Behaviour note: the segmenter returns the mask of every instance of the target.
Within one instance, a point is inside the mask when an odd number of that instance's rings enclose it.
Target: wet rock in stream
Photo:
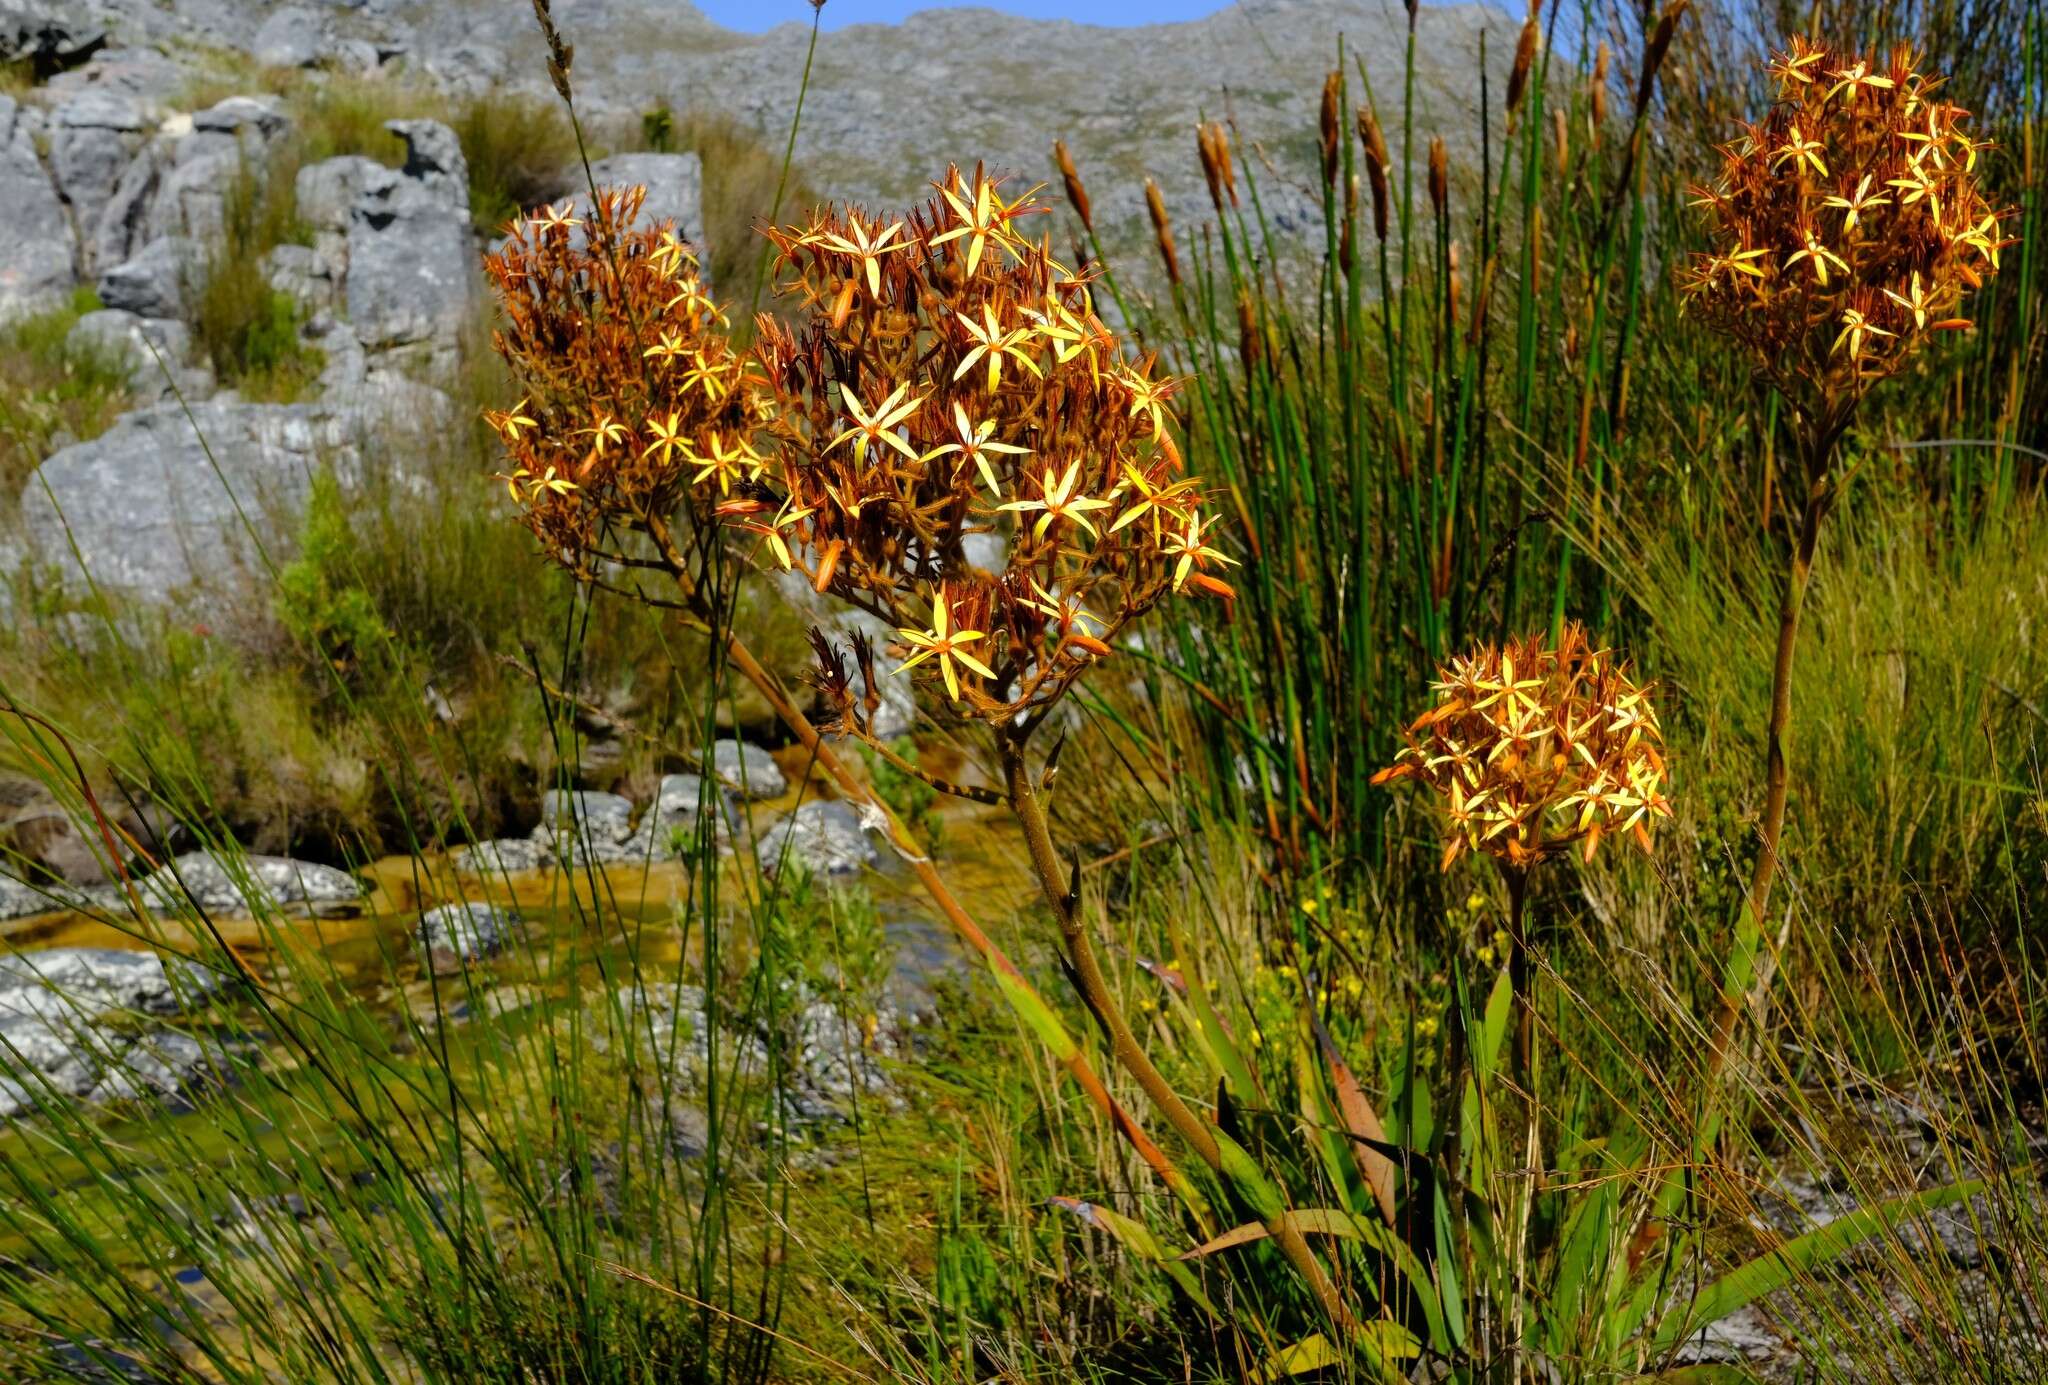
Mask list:
[[[486,902],[465,902],[440,906],[423,913],[416,933],[428,964],[437,972],[460,970],[464,965],[498,955],[507,947],[520,923],[517,913]]]
[[[193,964],[148,953],[88,948],[59,948],[0,957],[0,1120],[20,1117],[52,1099],[98,1104],[120,1101],[154,1101],[182,1110],[206,1090],[230,1081],[230,1070],[221,1047],[205,1037],[160,1025],[137,1026],[137,1017],[177,1015],[205,1006],[225,985],[225,978]]]

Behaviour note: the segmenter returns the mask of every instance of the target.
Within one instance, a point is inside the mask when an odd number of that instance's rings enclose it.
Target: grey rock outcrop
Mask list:
[[[815,800],[802,805],[761,834],[755,849],[764,870],[777,871],[785,861],[800,865],[818,876],[848,876],[875,862],[877,854],[854,809],[840,801]]]
[[[400,171],[455,212],[465,212],[468,206],[469,186],[467,163],[458,136],[446,124],[426,119],[396,119],[386,122],[384,128],[403,142],[407,151],[406,160]]]
[[[93,89],[55,108],[49,123],[49,162],[59,190],[71,206],[77,225],[93,226],[113,196],[124,171],[154,131],[155,123],[136,100],[114,92]]]
[[[7,234],[0,238],[0,320],[54,305],[69,288],[76,270],[72,225],[36,152],[37,115],[0,94],[0,205],[7,209]]]
[[[239,180],[261,176],[272,143],[290,127],[290,117],[276,101],[235,95],[191,116],[191,130],[172,141],[171,165],[162,172],[145,221],[146,236],[184,235],[204,246],[217,245],[225,235],[227,205]]]
[[[249,914],[264,909],[301,911],[328,917],[352,915],[361,911],[365,889],[353,875],[335,868],[281,857],[254,855],[225,859],[209,851],[182,854],[139,884],[144,900],[159,910],[193,907],[208,913]]]
[[[350,417],[321,405],[269,405],[218,400],[193,405],[191,417],[174,404],[126,414],[102,437],[62,450],[47,460],[22,492],[21,511],[32,557],[61,573],[73,586],[84,587],[79,558],[103,590],[150,600],[231,592],[255,561],[242,516],[277,537],[288,529],[318,467],[331,464],[346,481],[356,473]]]
[[[405,350],[436,368],[452,365],[459,333],[473,309],[478,282],[474,243],[467,212],[467,174],[454,133],[432,121],[393,121],[387,126],[407,141],[410,153],[404,171],[353,168],[349,175],[362,179],[349,216],[345,246],[345,304],[350,328],[368,351]]]
[[[390,175],[388,168],[366,157],[351,154],[302,166],[295,178],[295,201],[298,215],[312,233],[314,249],[337,280],[347,267],[349,225],[358,199],[367,186]]]
[[[704,241],[705,229],[702,217],[702,163],[695,153],[666,154],[645,152],[614,155],[592,163],[589,180],[601,187],[643,186],[647,189],[638,224],[651,225],[665,220],[673,223],[678,236],[699,249],[700,269],[708,267]],[[584,169],[579,165],[563,173],[557,198],[574,200],[581,216],[590,203]]]
[[[257,62],[268,66],[290,68],[313,66],[321,54],[323,43],[323,26],[320,17],[310,10],[295,6],[288,6],[274,11],[263,21],[250,41],[250,52]]]

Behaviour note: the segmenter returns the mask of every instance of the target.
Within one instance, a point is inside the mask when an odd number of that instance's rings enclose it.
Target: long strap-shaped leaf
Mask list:
[[[1650,1356],[1659,1358],[1692,1333],[1722,1319],[1847,1252],[1861,1242],[1912,1215],[1946,1207],[1973,1197],[1985,1188],[1982,1180],[1968,1180],[1950,1186],[1917,1192],[1858,1209],[1778,1247],[1721,1276],[1697,1296],[1684,1311],[1672,1314],[1649,1340]]]
[[[1221,1321],[1216,1309],[1183,1257],[1173,1256],[1153,1232],[1143,1223],[1096,1203],[1064,1196],[1054,1196],[1047,1199],[1048,1205],[1068,1212],[1087,1224],[1108,1234],[1133,1255],[1161,1267],[1213,1321]]]
[[[1407,1244],[1381,1224],[1338,1208],[1311,1208],[1284,1213],[1289,1228],[1305,1236],[1324,1235],[1365,1242],[1393,1262],[1414,1290],[1429,1329],[1432,1346],[1439,1351],[1449,1351],[1454,1343],[1444,1316],[1440,1290],[1428,1268]],[[1217,1235],[1183,1254],[1182,1259],[1198,1259],[1224,1250],[1258,1242],[1275,1234],[1272,1224],[1246,1223]]]

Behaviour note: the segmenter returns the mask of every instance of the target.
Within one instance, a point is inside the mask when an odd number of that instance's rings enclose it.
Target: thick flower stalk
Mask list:
[[[887,223],[856,208],[827,209],[804,226],[771,231],[784,290],[809,310],[794,330],[762,318],[758,352],[771,418],[772,487],[801,516],[789,527],[790,560],[816,588],[884,620],[897,631],[898,672],[917,672],[955,717],[988,727],[1003,766],[1003,790],[1063,939],[1075,984],[1123,1064],[1192,1151],[1253,1208],[1332,1323],[1349,1327],[1352,1312],[1255,1159],[1177,1094],[1149,1058],[1116,1002],[1081,917],[1074,881],[1054,845],[1043,799],[1057,762],[1031,766],[1026,746],[1050,709],[1146,611],[1170,593],[1234,597],[1198,485],[1184,474],[1170,406],[1175,383],[1156,376],[1094,312],[1089,283],[1026,234],[1035,191],[1012,197],[979,169],[969,178],[952,169],[923,206]],[[834,729],[871,740],[873,651],[856,643],[864,695],[856,699],[842,654],[820,638],[818,685],[839,711]],[[978,534],[997,540],[996,559],[969,552]]]
[[[1975,175],[1986,145],[1968,130],[1969,113],[1940,97],[1941,80],[1917,72],[1913,55],[1901,46],[1882,56],[1795,39],[1768,64],[1780,98],[1765,117],[1724,148],[1721,177],[1696,192],[1712,245],[1681,274],[1688,312],[1745,347],[1759,373],[1790,404],[1800,469],[1799,526],[1786,567],[1766,735],[1765,789],[1759,825],[1760,842],[1713,1038],[1713,1063],[1723,1063],[1738,1014],[1752,993],[1760,1004],[1776,952],[1754,964],[1775,879],[1790,787],[1791,678],[1800,617],[1824,519],[1836,498],[1833,457],[1860,401],[1872,386],[1900,370],[1934,334],[1969,328],[1962,299],[2000,268],[2004,213],[1987,205]]]

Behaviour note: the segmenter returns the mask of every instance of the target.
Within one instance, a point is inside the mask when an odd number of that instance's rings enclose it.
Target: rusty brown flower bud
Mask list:
[[[1428,167],[1427,182],[1428,192],[1435,214],[1440,218],[1446,215],[1448,206],[1448,160],[1447,149],[1441,137],[1432,137],[1428,153]]]
[[[1320,117],[1320,136],[1323,178],[1326,186],[1334,185],[1338,173],[1341,138],[1342,73],[1333,69],[1327,75],[1323,84]]]

